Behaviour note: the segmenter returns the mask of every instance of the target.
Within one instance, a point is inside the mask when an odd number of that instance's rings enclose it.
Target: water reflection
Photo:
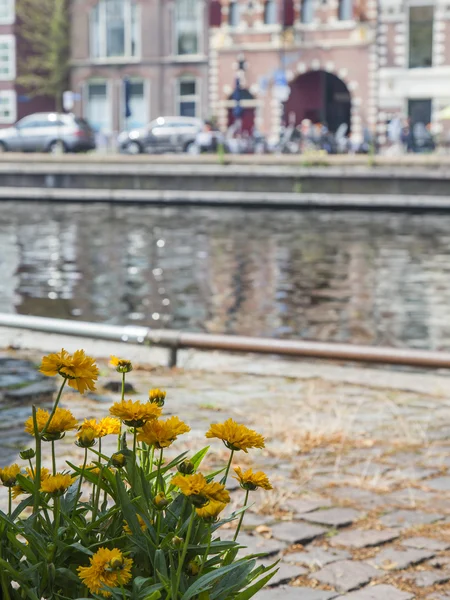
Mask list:
[[[3,203],[0,219],[0,311],[116,323],[131,323],[188,330],[430,348],[450,348],[450,215],[421,215],[318,211],[255,211],[91,205],[38,205]]]

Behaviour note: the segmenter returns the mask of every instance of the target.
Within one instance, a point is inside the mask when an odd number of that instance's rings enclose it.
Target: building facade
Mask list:
[[[142,126],[161,115],[176,115],[208,117],[208,89],[207,82],[209,39],[208,32],[209,0],[73,0],[71,7],[72,39],[71,88],[76,98],[75,111],[87,118],[94,127],[108,136],[114,136],[118,131]],[[125,79],[129,80],[129,105],[131,116],[125,116]]]
[[[377,0],[245,0],[221,0],[220,5],[220,22],[210,32],[210,109],[217,117],[221,127],[226,127],[233,120],[234,92],[237,65],[244,63],[244,76],[242,100],[244,129],[256,128],[270,138],[278,139],[283,122],[299,124],[304,119],[324,123],[334,132],[343,123],[354,136],[361,136],[364,126],[374,130],[377,123],[378,57],[376,46],[377,24]],[[288,98],[284,95],[283,88],[288,87]]]

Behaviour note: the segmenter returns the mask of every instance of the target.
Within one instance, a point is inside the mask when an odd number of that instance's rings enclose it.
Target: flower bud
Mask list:
[[[76,444],[80,447],[85,448],[89,448],[95,445],[96,441],[97,433],[93,428],[89,427],[85,427],[80,430],[78,434],[78,438]]]
[[[171,498],[168,498],[164,493],[160,492],[155,497],[153,501],[153,502],[155,506],[158,510],[162,510],[168,506],[171,502]]]
[[[127,460],[125,455],[120,452],[116,452],[118,453],[114,453],[111,457],[111,462],[114,467],[119,468],[123,468],[125,465]]]
[[[152,403],[156,404],[161,407],[165,405],[166,392],[156,388],[157,389],[153,389],[149,390],[149,401]]]
[[[186,567],[186,571],[189,576],[194,576],[198,574],[200,569],[199,564],[194,560],[193,560],[188,563]]]
[[[185,460],[183,461],[177,465],[177,470],[181,473],[187,475],[193,474],[195,470],[195,466],[193,462],[189,460]]]
[[[113,571],[117,571],[122,569],[124,565],[123,557],[121,555],[120,557],[116,557],[112,558],[108,565],[111,570]]]
[[[175,548],[179,548],[183,546],[184,542],[184,539],[178,536],[174,536],[172,539],[172,543]]]
[[[23,451],[19,454],[21,459],[24,460],[30,460],[34,458],[35,457],[35,453],[34,449],[30,448],[28,449]]]

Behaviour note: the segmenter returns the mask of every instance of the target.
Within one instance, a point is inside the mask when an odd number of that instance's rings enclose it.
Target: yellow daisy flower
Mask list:
[[[117,417],[124,422],[126,426],[138,428],[143,426],[147,421],[158,418],[161,414],[161,408],[156,405],[149,402],[143,403],[139,401],[126,400],[114,403],[110,409],[110,414]]]
[[[190,427],[188,426],[176,416],[172,416],[165,420],[153,420],[146,423],[138,433],[137,440],[144,442],[150,446],[154,446],[159,449],[168,447],[176,440],[179,435],[186,433],[190,431]]]
[[[71,475],[62,473],[58,473],[55,475],[50,475],[41,481],[41,486],[40,491],[48,493],[57,496],[64,494],[71,485],[76,481],[76,477],[72,477]]]
[[[100,594],[105,597],[111,596],[111,593],[103,589],[104,585],[113,588],[126,585],[131,580],[131,568],[133,563],[131,559],[124,557],[122,553],[119,549],[115,548],[111,550],[101,547],[89,560],[91,564],[87,567],[79,567],[77,570],[80,578],[92,594]]]
[[[172,478],[171,483],[179,488],[183,495],[187,496],[196,507],[203,507],[210,501],[218,501],[224,503],[228,503],[230,499],[229,493],[222,484],[216,482],[208,483],[204,476],[201,473],[185,476],[178,474]]]
[[[149,401],[156,404],[161,407],[164,406],[166,395],[166,391],[163,391],[157,388],[149,390]]]
[[[100,473],[100,468],[97,464],[92,463],[88,465],[86,465],[85,470],[98,476]],[[103,465],[102,473],[104,474],[106,470],[111,471],[109,472],[114,473],[114,471],[108,467],[104,466]],[[81,464],[80,469],[83,468]]]
[[[195,509],[198,516],[204,520],[209,522],[213,522],[217,520],[218,516],[223,510],[226,506],[226,503],[221,502],[212,500],[207,504],[203,507],[197,508]]]
[[[66,431],[77,429],[78,422],[73,415],[70,410],[64,409],[58,407],[56,410],[48,427],[44,439],[59,439]],[[42,432],[50,416],[50,413],[44,409],[38,408],[36,414],[37,427],[39,432]],[[34,435],[33,417],[32,416],[27,419],[25,426],[25,431],[31,435]]]
[[[7,487],[12,487],[16,484],[16,480],[17,476],[20,472],[20,468],[18,464],[15,463],[8,467],[0,468],[0,479],[3,485]]]
[[[146,531],[147,527],[143,519],[140,515],[137,515],[137,518],[140,528],[143,532]],[[127,535],[132,535],[132,532],[127,522],[125,521],[124,520],[123,532]]]
[[[23,494],[29,494],[28,490],[25,490],[19,483],[12,488],[12,495],[14,499]],[[41,475],[40,480],[41,482],[45,479],[50,475],[50,471],[45,467],[41,467]],[[35,481],[35,477],[32,472],[30,467],[26,467],[26,478],[33,482]]]
[[[252,491],[261,488],[267,490],[273,489],[266,474],[262,471],[258,471],[254,473],[252,469],[248,469],[248,470],[244,472],[238,466],[234,470],[238,477],[233,476],[240,484],[240,486],[244,489]]]
[[[127,359],[122,359],[117,357],[113,355],[111,355],[110,359],[110,363],[114,368],[115,366],[116,371],[120,373],[127,373],[132,371],[133,367],[131,361]]]
[[[91,391],[95,391],[95,383],[98,378],[99,371],[93,358],[85,354],[84,350],[78,350],[72,355],[68,353],[64,348],[58,353],[53,353],[43,357],[40,370],[44,375],[51,376],[55,376],[58,374],[68,379],[68,385],[82,394],[88,389]]]
[[[77,434],[77,440],[76,444],[83,448],[89,448],[93,446],[98,435],[97,428],[92,426],[89,421],[85,421],[81,426]]]
[[[111,417],[105,417],[97,423],[98,437],[102,437],[113,434],[118,435],[120,432],[121,425],[119,419]]]
[[[265,442],[264,437],[244,425],[240,425],[230,418],[221,424],[211,424],[210,428],[206,434],[206,438],[217,438],[222,440],[226,447],[234,451],[242,450],[246,452],[251,448],[265,448]]]

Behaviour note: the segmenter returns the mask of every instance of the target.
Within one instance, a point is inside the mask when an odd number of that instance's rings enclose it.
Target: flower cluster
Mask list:
[[[227,569],[233,598],[243,591],[248,599],[262,587],[275,572],[272,567],[261,567],[250,557],[243,577],[242,559],[235,560],[239,545],[237,539],[248,503],[248,494],[258,488],[269,490],[273,488],[264,472],[234,468],[235,477],[246,494],[238,514],[231,512],[227,480],[235,452],[264,447],[264,437],[232,419],[211,425],[205,437],[220,439],[230,451],[228,464],[214,475],[200,469],[208,447],[189,457],[186,452],[167,458],[179,437],[192,431],[189,425],[174,415],[162,418],[167,392],[158,388],[150,388],[147,401],[125,399],[125,377],[134,369],[130,360],[111,356],[111,364],[122,377],[122,397],[109,408],[110,415],[100,419],[86,418],[80,422],[69,409],[59,406],[65,384],[81,393],[95,389],[99,371],[93,358],[80,349],[72,354],[63,349],[43,358],[40,369],[45,375],[63,378],[51,410],[35,407],[25,424],[25,431],[33,437],[34,447],[19,453],[25,465],[14,464],[0,468],[0,481],[8,491],[8,515],[0,510],[0,537],[5,530],[13,532],[2,539],[1,566],[0,595],[16,600],[26,597],[78,599],[87,597],[143,600],[161,598],[201,597],[223,597],[221,569]],[[82,464],[67,461],[67,468],[57,469],[57,443],[72,430],[78,454],[81,447],[84,457]],[[234,541],[224,541],[216,537],[221,524],[237,520]],[[108,452],[105,436],[116,436],[113,452]],[[51,451],[51,466],[43,464],[47,448]],[[231,577],[236,568],[236,581]],[[220,482],[215,478],[223,473]]]

